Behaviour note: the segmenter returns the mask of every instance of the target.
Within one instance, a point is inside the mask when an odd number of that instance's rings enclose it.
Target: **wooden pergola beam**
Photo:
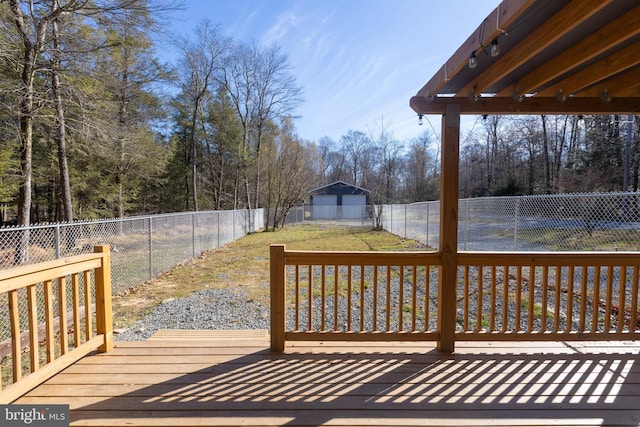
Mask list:
[[[418,95],[425,96],[437,93],[446,83],[449,76],[456,74],[464,67],[468,65],[469,56],[472,51],[476,52],[480,50],[482,46],[486,45],[502,33],[499,29],[506,28],[537,0],[504,0],[483,22],[467,39],[458,49],[454,54],[433,76],[418,92]]]
[[[628,97],[635,97],[639,96],[640,84],[640,69],[636,70],[633,70],[615,77],[597,85],[591,87],[579,93],[579,96],[594,97],[617,97],[621,96]]]
[[[531,35],[505,54],[500,56],[490,67],[473,79],[456,94],[460,96],[466,96],[471,93],[475,95],[484,92],[486,88],[491,86],[506,76],[521,65],[529,61],[546,48],[554,43],[570,30],[577,27],[608,5],[612,0],[607,1],[597,0],[582,0],[578,2],[571,2],[534,31]]]
[[[566,96],[573,94],[600,82],[604,79],[615,76],[617,74],[623,72],[640,64],[640,41],[621,50],[566,78],[539,92],[536,96],[555,96],[560,93]]]
[[[478,98],[458,97],[444,97],[428,98],[421,96],[413,96],[410,101],[411,108],[418,114],[445,114],[448,105],[459,105],[461,114],[473,115],[490,114],[513,115],[562,114],[636,114],[639,108],[638,98],[630,97],[614,97],[607,102],[599,97],[571,97],[561,102],[555,97],[534,97],[526,98],[519,102],[510,97],[484,97]]]
[[[539,88],[572,69],[581,65],[614,47],[640,34],[640,5],[626,14],[608,24],[590,35],[528,74],[515,83],[510,85],[498,92],[496,96],[509,96],[533,93]]]

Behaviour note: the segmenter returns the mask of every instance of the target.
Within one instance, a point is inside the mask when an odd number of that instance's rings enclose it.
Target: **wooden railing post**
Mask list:
[[[96,322],[97,334],[104,334],[104,343],[98,347],[98,352],[107,352],[113,349],[113,330],[112,307],[111,282],[111,264],[110,249],[108,245],[94,246],[94,252],[103,254],[102,263],[102,267],[95,269],[96,303]]]
[[[270,287],[271,323],[270,327],[271,347],[271,351],[278,352],[284,352],[285,340],[285,245],[270,245]]]
[[[458,254],[457,240],[458,236],[457,230],[458,224],[459,150],[460,118],[460,105],[448,105],[442,121],[441,175],[440,208],[440,237],[439,248],[442,258],[442,263],[439,276],[438,327],[440,335],[437,348],[441,351],[452,353],[455,347],[456,313],[456,290]]]

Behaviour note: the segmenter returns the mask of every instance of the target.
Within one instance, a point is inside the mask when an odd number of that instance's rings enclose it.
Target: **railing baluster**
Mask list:
[[[561,305],[561,301],[562,297],[561,290],[561,286],[562,268],[560,265],[556,265],[555,268],[556,273],[555,288],[555,296],[554,301],[555,299],[554,312],[554,331],[556,334],[559,330],[559,328],[561,309],[560,311]]]
[[[22,376],[21,355],[20,322],[19,315],[18,294],[17,290],[8,291],[8,300],[11,332],[12,356],[13,382],[15,383],[21,380]]]
[[[477,294],[478,292],[477,301],[477,321],[475,331],[478,332],[482,329],[483,311],[483,266],[477,266],[478,275],[478,279]]]
[[[430,311],[430,265],[425,265],[425,302],[424,327],[424,331],[429,331]]]
[[[399,309],[398,318],[398,331],[403,331],[404,329],[403,319],[404,309],[404,266],[399,266],[399,292],[398,311]]]
[[[361,277],[360,284],[360,330],[361,332],[365,330],[365,310],[364,312],[365,304],[365,270],[364,265],[361,265],[360,274],[360,279]]]
[[[469,331],[469,303],[470,297],[469,290],[470,292],[469,275],[469,266],[465,264],[464,269],[464,276],[463,280],[464,284],[463,307],[463,327],[464,331]]]
[[[347,280],[347,327],[346,329],[349,333],[351,330],[351,324],[352,304],[351,306],[352,300],[352,265],[348,265],[347,268],[348,279]]]
[[[625,311],[626,303],[626,293],[627,271],[627,266],[620,266],[620,274],[619,297],[618,309],[617,320],[617,332],[620,333],[623,331],[625,325],[625,321],[626,309]]]
[[[504,264],[503,269],[504,282],[503,285],[503,299],[502,322],[502,332],[506,332],[508,329],[508,323],[509,301],[509,266]]]
[[[313,312],[313,266],[308,264],[308,319],[307,326],[308,324],[307,330],[312,332],[313,328],[312,318]]]
[[[386,321],[385,330],[390,332],[390,324],[391,302],[391,266],[387,264],[386,271],[386,296],[385,294],[386,300]]]
[[[573,308],[574,290],[575,270],[576,266],[569,266],[568,269],[567,297],[567,317],[565,329],[565,332],[570,333],[573,329]]]
[[[599,317],[600,295],[601,266],[594,266],[594,282],[593,299],[592,308],[593,312],[592,317],[592,332],[597,332],[599,327]]]
[[[321,287],[322,285],[321,294],[321,324],[320,331],[326,331],[325,322],[325,310],[326,306],[325,301],[326,294],[325,290],[326,282],[326,266],[323,264],[321,267]]]
[[[91,287],[90,272],[84,270],[83,274],[84,286],[84,293],[85,315],[85,328],[86,340],[92,339],[93,335],[93,323],[92,296]]]
[[[412,305],[411,314],[412,318],[411,322],[412,326],[411,327],[411,332],[416,331],[416,322],[417,300],[417,266],[413,265],[412,268],[412,300],[411,307]]]
[[[610,265],[606,267],[607,269],[607,286],[606,290],[605,311],[605,324],[604,326],[605,332],[610,332],[611,328],[612,303],[613,295],[613,281],[616,268],[612,265]]]
[[[67,353],[69,349],[68,340],[68,325],[67,312],[66,289],[66,277],[59,277],[58,280],[58,311],[60,331],[60,352],[62,356]]]
[[[522,266],[516,266],[516,284],[515,307],[515,330],[520,333],[521,327],[521,318],[522,314],[521,312],[522,294],[521,296],[522,288]]]
[[[378,272],[379,266],[374,264],[373,277],[373,309],[372,330],[377,332],[378,303]]]
[[[634,332],[638,331],[638,297],[639,287],[640,271],[640,267],[634,266],[633,270],[632,287],[631,307],[630,326],[630,331]]]
[[[299,325],[299,312],[300,308],[299,299],[299,273],[300,273],[299,269],[299,265],[296,265],[295,268],[295,301],[294,318],[295,330],[298,331],[300,330]]]
[[[80,313],[79,283],[79,278],[77,273],[75,273],[71,276],[72,284],[72,290],[73,312],[73,317],[74,343],[74,347],[78,347],[81,341],[80,318],[81,318]]]
[[[587,266],[582,266],[581,289],[580,299],[581,299],[580,311],[579,328],[579,332],[586,332],[587,303],[588,295],[588,278],[589,270]]]
[[[547,328],[547,316],[548,300],[549,272],[549,268],[546,264],[543,268],[542,289],[541,326],[541,332],[546,332]]]
[[[336,263],[334,266],[334,331],[339,331],[338,316],[338,310],[339,278],[339,267]]]
[[[535,293],[535,273],[536,273],[534,265],[529,265],[529,290],[528,313],[528,325],[527,332],[531,333],[534,329],[534,315]]]
[[[36,372],[39,368],[39,342],[38,321],[37,302],[36,285],[31,285],[27,287],[28,320],[30,335],[29,333],[30,347],[30,362],[31,372]]]
[[[43,283],[44,289],[45,324],[46,336],[46,359],[48,364],[55,359],[54,336],[53,311],[52,288],[52,282],[48,280]]]
[[[495,331],[496,305],[497,307],[497,289],[496,266],[492,265],[490,270],[491,274],[490,285],[491,297],[489,329],[490,333]]]

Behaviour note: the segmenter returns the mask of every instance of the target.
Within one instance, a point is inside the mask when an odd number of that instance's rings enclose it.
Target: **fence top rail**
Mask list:
[[[356,251],[352,252],[340,251],[293,251],[285,250],[285,264],[290,265],[354,265],[377,266],[402,266],[425,265],[437,265],[441,263],[441,256],[438,252],[432,251],[399,252],[387,251]]]
[[[11,269],[0,271],[0,293],[7,292],[25,287],[45,281],[54,279],[68,275],[99,268],[104,265],[104,259],[109,256],[109,251],[83,254],[45,262],[17,267]]]
[[[33,224],[26,226],[4,226],[0,227],[0,232],[21,231],[27,230],[44,229],[60,227],[67,227],[91,225],[109,224],[123,222],[175,217],[184,216],[189,216],[211,214],[231,214],[251,212],[262,212],[262,208],[256,209],[217,210],[205,211],[194,211],[159,214],[124,217],[122,218],[107,218],[66,222],[51,223],[45,224]]]
[[[564,266],[640,266],[640,252],[617,252],[613,251],[601,252],[510,252],[460,251],[458,254],[458,264],[464,266],[475,266],[479,265],[488,266],[529,266],[533,265]]]

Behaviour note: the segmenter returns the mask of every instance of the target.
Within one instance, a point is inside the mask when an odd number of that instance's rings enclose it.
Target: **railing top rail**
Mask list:
[[[7,270],[0,271],[0,293],[7,292],[25,287],[32,284],[61,277],[68,275],[101,267],[103,264],[103,259],[109,256],[109,253],[102,253],[98,252],[78,255],[70,257],[12,268]]]
[[[458,265],[467,265],[502,266],[506,264],[511,266],[544,265],[579,266],[591,266],[595,265],[612,266],[640,266],[640,252],[618,252],[614,251],[600,252],[512,252],[500,251],[496,252],[480,251],[460,251],[458,254]]]
[[[400,252],[386,251],[360,251],[354,252],[332,251],[293,251],[285,250],[285,264],[290,265],[364,265],[368,266],[383,265],[405,266],[420,265],[438,265],[441,261],[440,253],[433,251]]]

